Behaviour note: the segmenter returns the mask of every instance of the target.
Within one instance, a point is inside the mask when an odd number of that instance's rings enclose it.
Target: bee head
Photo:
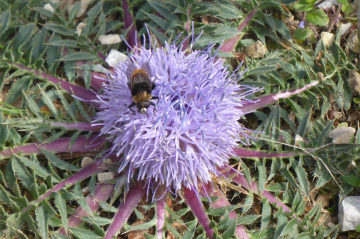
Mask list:
[[[136,106],[139,111],[139,113],[146,114],[147,109],[150,105],[150,102],[146,102],[146,101],[144,102],[138,102],[136,105]]]

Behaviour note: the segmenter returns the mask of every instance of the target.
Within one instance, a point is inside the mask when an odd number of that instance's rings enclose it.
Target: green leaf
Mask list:
[[[277,69],[277,66],[266,66],[264,67],[258,67],[250,70],[245,73],[245,76],[258,75],[263,74],[268,72],[273,71]]]
[[[218,15],[216,16],[224,18],[229,19],[236,19],[240,18],[245,17],[245,14],[232,4],[231,2],[222,0],[216,0],[217,4],[215,6],[216,9],[218,9],[219,13],[214,15]]]
[[[261,230],[265,229],[270,221],[271,217],[271,207],[267,199],[265,198],[261,201],[263,202],[262,211],[261,226]]]
[[[285,178],[286,178],[289,183],[296,188],[300,189],[291,173],[290,173],[288,169],[284,168],[280,169],[280,171]]]
[[[39,32],[38,32],[36,36],[35,35],[34,40],[32,54],[32,63],[35,63],[44,52],[47,47],[47,46],[44,42],[46,35],[46,29],[44,28]]]
[[[24,96],[28,105],[30,109],[38,118],[42,118],[41,116],[41,112],[39,108],[32,98],[31,97],[27,97],[29,96],[23,92],[23,96]]]
[[[296,133],[296,135],[298,135],[302,137],[304,137],[306,130],[306,129],[308,126],[311,114],[311,111],[308,111],[304,117],[302,121],[298,127]]]
[[[21,181],[23,185],[29,189],[33,183],[34,182],[32,177],[28,171],[27,170],[23,163],[20,161],[18,157],[13,157],[14,168],[17,175]]]
[[[309,11],[306,16],[306,20],[314,24],[314,25],[321,26],[325,26],[329,23],[329,19],[327,15],[323,10],[319,9],[313,9]]]
[[[53,154],[43,149],[41,149],[42,153],[48,158],[51,163],[52,164],[56,167],[64,170],[77,171],[79,170],[78,167],[77,167],[62,160],[61,160],[58,158]]]
[[[317,1],[315,0],[300,0],[300,1],[294,4],[293,7],[298,10],[300,11],[304,11],[307,12],[313,9],[314,9],[314,3]]]
[[[184,239],[190,238],[194,238],[194,234],[195,234],[197,228],[196,227],[198,221],[196,220],[188,222],[186,224],[186,231],[182,237]]]
[[[86,200],[83,196],[81,190],[80,184],[78,183],[76,183],[74,187],[73,192],[78,198],[77,197],[77,201],[82,208],[90,215],[92,215],[92,211]]]
[[[54,41],[50,43],[50,45],[64,47],[76,48],[77,46],[77,42],[72,40],[57,40],[59,41]]]
[[[64,108],[65,109],[67,114],[70,116],[73,121],[77,122],[77,119],[75,114],[73,110],[68,102],[62,93],[58,89],[58,95]],[[72,143],[70,146],[71,147]]]
[[[236,224],[238,225],[241,224],[248,225],[252,223],[260,217],[262,216],[260,215],[251,215],[249,216],[244,216],[233,219],[230,219],[230,221],[232,220],[236,220]]]
[[[41,14],[51,19],[55,18],[54,17],[54,12],[48,10],[43,8],[40,8],[36,7],[38,8],[33,8],[34,10],[39,12]]]
[[[46,24],[44,27],[48,30],[55,32],[61,35],[68,36],[75,34],[75,31],[72,31],[61,25],[53,24]]]
[[[55,197],[55,204],[58,209],[59,212],[61,217],[62,225],[65,229],[66,232],[67,230],[67,226],[68,222],[66,208],[66,202],[64,198],[62,197],[60,193],[56,193],[58,194]]]
[[[29,24],[20,28],[14,39],[12,49],[13,47],[13,53],[15,57],[15,61],[19,61],[21,56],[20,49],[21,51],[21,46],[22,46],[29,40],[33,33],[35,27],[35,23],[30,23],[32,24]]]
[[[42,100],[43,99],[46,105],[50,110],[54,116],[58,121],[60,121],[59,114],[59,113],[56,108],[52,101],[46,92],[41,88],[40,87],[42,98],[43,96]]]
[[[1,16],[0,23],[0,35],[6,30],[7,30],[9,25],[10,19],[10,12],[11,11],[7,10],[3,12]]]
[[[78,12],[81,8],[81,3],[79,2],[74,5],[73,6],[70,11],[69,14],[68,20],[69,22],[73,22]]]
[[[360,188],[360,178],[354,175],[350,174],[344,174],[346,175],[342,176],[342,179],[349,184],[355,187]]]
[[[289,222],[288,223],[284,228],[283,231],[282,231],[280,236],[284,236],[291,233],[294,229],[295,230],[297,229],[295,228],[297,225],[297,220],[298,219],[294,218]]]
[[[305,169],[302,167],[303,163],[303,159],[301,156],[300,159],[299,163],[297,167],[295,167],[295,170],[297,177],[299,183],[303,193],[304,193],[307,198],[309,194],[309,183],[307,179],[307,175]]]
[[[36,175],[41,177],[45,179],[50,175],[51,175],[49,171],[44,168],[35,160],[30,160],[26,157],[19,156],[15,156],[17,157],[21,160],[24,165],[33,170],[36,174]],[[55,178],[53,178],[54,183],[59,181]]]
[[[223,233],[222,234],[221,238],[224,239],[232,238],[235,233],[236,225],[235,221],[229,224],[231,225],[227,227],[229,228]]]
[[[266,161],[264,161],[264,163],[259,160],[256,163],[256,167],[258,168],[259,176],[258,182],[259,188],[259,193],[263,193],[262,192],[264,189],[266,181],[266,177],[267,177],[266,173],[266,169],[265,167]]]
[[[94,224],[92,223],[103,226],[110,224],[113,220],[111,219],[98,216],[93,216],[89,217],[82,217],[83,220],[91,224]]]
[[[297,28],[294,32],[294,36],[299,40],[304,40],[312,36],[313,34],[312,30],[307,28]]]
[[[65,58],[59,59],[62,61],[73,61],[85,60],[89,61],[98,59],[97,58],[94,54],[86,52],[77,52],[72,54],[71,54],[64,57]]]
[[[100,236],[99,236],[94,232],[88,230],[77,228],[69,228],[69,231],[76,236],[80,238],[93,239],[99,239],[104,237]]]
[[[45,209],[44,205],[42,203],[41,205],[37,207],[36,212],[36,218],[37,224],[39,228],[42,238],[48,238],[48,213]]]
[[[206,213],[209,215],[215,216],[219,216],[223,215],[227,212],[231,212],[232,211],[239,208],[244,207],[243,205],[233,205],[231,206],[227,206],[214,209],[209,208]]]
[[[32,84],[32,77],[28,75],[25,75],[14,83],[9,92],[9,95],[6,101],[7,104],[11,104],[15,102],[15,100],[23,93],[21,92],[25,92],[29,89],[31,82]]]
[[[164,17],[170,22],[179,22],[180,25],[180,22],[177,16],[172,12],[168,9],[166,7],[166,2],[154,1],[151,0],[147,2],[158,12],[158,13]]]
[[[0,146],[3,146],[5,143],[8,137],[9,133],[8,126],[6,124],[2,124],[4,123],[3,120],[3,115],[1,111],[0,114]]]

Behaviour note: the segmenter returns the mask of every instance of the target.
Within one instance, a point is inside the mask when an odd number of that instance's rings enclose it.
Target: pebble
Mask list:
[[[339,127],[329,132],[328,137],[332,138],[333,140],[332,142],[335,144],[346,144],[350,142],[351,138],[354,134],[356,130],[354,128],[350,127]]]
[[[263,43],[259,40],[245,48],[245,53],[246,55],[251,58],[260,58],[264,56],[267,50]]]
[[[78,34],[80,36],[83,29],[86,25],[85,23],[81,22],[77,25],[76,30],[76,34]]]
[[[351,70],[350,69],[348,78],[351,89],[354,96],[358,96],[360,91],[360,74],[356,71],[358,70]]]
[[[359,46],[358,31],[359,30],[355,29],[349,34],[349,36],[346,43],[346,52],[353,51],[359,52]]]
[[[97,176],[99,182],[102,182],[113,179],[114,178],[114,174],[111,172],[101,172],[103,173],[98,173]]]
[[[357,229],[355,228],[360,225],[360,215],[359,211],[360,205],[360,196],[347,196],[343,198],[344,199],[340,202],[339,209],[339,214],[338,218],[340,225],[340,231],[347,231],[353,230]]]
[[[104,61],[108,63],[108,65],[114,68],[121,62],[125,62],[128,58],[126,55],[112,48],[110,52]]]
[[[98,39],[102,45],[106,45],[115,44],[121,42],[120,36],[117,34],[110,34],[108,35],[100,35]]]
[[[92,164],[94,160],[92,158],[88,157],[84,157],[82,160],[81,164],[81,168],[83,168],[91,164],[91,162]]]
[[[325,46],[329,46],[332,45],[335,38],[335,35],[331,33],[326,32],[322,32],[321,34],[321,38]]]

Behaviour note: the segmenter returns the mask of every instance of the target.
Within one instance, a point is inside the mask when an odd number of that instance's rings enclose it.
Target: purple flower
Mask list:
[[[120,63],[113,74],[109,72],[103,91],[95,102],[101,104],[101,110],[91,125],[95,127],[101,126],[101,135],[105,136],[113,144],[107,153],[123,154],[118,172],[127,172],[128,184],[133,179],[138,181],[143,180],[164,185],[169,189],[180,190],[184,184],[187,188],[198,188],[198,184],[211,182],[212,177],[222,175],[216,168],[227,164],[229,156],[234,156],[233,149],[241,141],[240,134],[247,139],[247,135],[243,133],[246,129],[237,123],[243,112],[239,109],[246,101],[245,96],[254,93],[258,88],[236,85],[242,74],[235,71],[230,75],[222,60],[211,55],[212,45],[201,51],[182,50],[182,46],[170,45],[166,44],[164,48],[141,48],[131,56],[129,61]],[[152,93],[159,100],[151,100],[157,105],[148,107],[147,114],[134,113],[128,108],[133,100],[128,86],[127,69],[132,63],[138,67],[147,62],[151,70],[150,80],[155,82],[156,86]]]
[[[305,28],[305,21],[303,20],[301,20],[298,26],[300,28]]]

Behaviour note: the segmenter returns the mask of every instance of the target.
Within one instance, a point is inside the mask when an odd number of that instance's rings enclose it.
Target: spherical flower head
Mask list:
[[[166,44],[164,48],[148,48],[142,47],[133,53],[128,61],[120,63],[116,68],[114,73],[108,73],[103,92],[98,97],[102,108],[92,125],[102,127],[101,133],[112,143],[109,153],[113,153],[118,156],[122,155],[118,171],[127,173],[128,181],[135,180],[142,180],[165,185],[170,189],[179,190],[183,186],[190,188],[198,188],[200,184],[210,182],[213,176],[221,176],[216,167],[225,165],[240,139],[239,135],[245,130],[238,122],[242,113],[238,107],[244,103],[243,97],[253,92],[253,88],[244,86],[240,87],[237,83],[242,74],[235,72],[230,75],[222,60],[211,55],[212,45],[201,51],[182,50],[180,46]],[[139,68],[147,63],[150,68],[150,81],[155,83],[155,87],[151,94],[159,99],[150,100],[156,105],[150,105],[146,114],[142,114],[134,107],[132,112],[129,108],[133,100],[128,84],[128,67],[135,67]]]

